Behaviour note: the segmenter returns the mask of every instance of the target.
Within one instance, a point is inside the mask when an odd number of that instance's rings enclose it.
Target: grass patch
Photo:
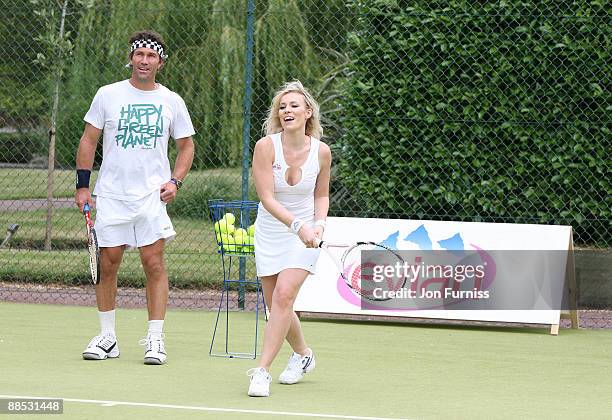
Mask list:
[[[409,324],[305,321],[302,325],[309,345],[315,351],[318,367],[295,386],[282,386],[273,380],[270,398],[249,398],[246,394],[248,382],[244,372],[257,364],[254,360],[216,358],[207,356],[217,312],[168,310],[165,327],[169,363],[158,367],[142,366],[143,350],[137,343],[146,331],[147,309],[118,309],[117,328],[121,357],[103,362],[84,362],[79,352],[99,327],[95,309],[88,307],[2,303],[2,345],[0,394],[50,396],[74,399],[119,401],[256,410],[261,413],[209,412],[157,407],[91,404],[66,401],[61,420],[106,418],[143,419],[213,419],[218,420],[307,419],[303,416],[288,416],[281,413],[326,413],[331,415],[421,419],[601,419],[610,417],[610,349],[612,345],[612,330],[562,330],[557,337],[548,336],[546,329],[524,329],[446,326],[418,326]],[[255,319],[253,312],[232,312],[228,335],[231,351],[249,351],[254,345]],[[292,350],[286,343],[271,368],[274,378],[281,372]],[[216,343],[222,343],[224,330],[217,330]],[[204,348],[203,356],[194,357],[194,349]],[[155,384],[144,391],[143,384]],[[44,354],[41,349],[36,343],[44,343]],[[263,335],[259,332],[259,352]],[[280,412],[273,417],[269,411]]]
[[[241,168],[221,168],[199,171],[193,171],[186,177],[184,185],[173,204],[169,209],[171,214],[196,217],[201,216],[207,217],[207,200],[218,198],[235,200],[241,198]],[[0,200],[43,199],[47,197],[47,169],[5,168],[0,168]],[[54,186],[53,197],[58,198],[74,198],[75,170],[54,170]],[[92,174],[91,181],[92,191],[99,173],[96,169]],[[249,187],[250,198],[255,200],[256,196],[252,181]]]
[[[44,251],[45,219],[45,211],[17,212],[0,213],[0,226],[18,222],[21,226],[10,243],[10,248],[0,250],[0,279],[7,281],[21,281],[41,283],[84,284],[88,282],[88,272],[85,230],[83,218],[76,209],[61,209],[54,211],[51,251]],[[218,288],[224,278],[221,259],[218,254],[211,223],[207,220],[175,217],[173,222],[177,235],[174,241],[166,247],[166,261],[171,286],[179,288]],[[123,286],[138,287],[145,285],[145,277],[142,269],[138,251],[126,251],[119,275],[119,284]],[[247,258],[247,278],[255,278],[255,274],[253,258]],[[233,258],[231,278],[238,278],[238,258]]]
[[[88,260],[85,248],[80,251],[41,251],[4,249],[0,250],[0,280],[5,281],[26,282],[42,284],[84,285],[89,283]],[[171,245],[166,254],[166,262],[169,278],[170,287],[182,289],[220,289],[223,279],[222,261],[218,255],[200,254],[183,254],[171,252]],[[138,251],[129,251],[124,254],[124,258],[119,274],[119,287],[143,287],[146,282]],[[247,258],[247,278],[255,278],[253,258]],[[232,277],[237,278],[238,259],[233,257],[232,270]]]
[[[41,199],[47,197],[47,169],[4,168],[0,168],[0,200]],[[54,170],[54,189],[53,196],[56,198],[63,198],[74,197],[75,189],[75,171],[71,170]],[[97,177],[97,171],[92,174],[91,180],[93,185]]]

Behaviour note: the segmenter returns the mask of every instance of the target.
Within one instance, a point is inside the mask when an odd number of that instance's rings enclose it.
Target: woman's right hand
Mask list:
[[[314,231],[310,226],[305,223],[299,230],[298,235],[301,241],[305,244],[307,248],[314,248],[318,247],[319,241]]]

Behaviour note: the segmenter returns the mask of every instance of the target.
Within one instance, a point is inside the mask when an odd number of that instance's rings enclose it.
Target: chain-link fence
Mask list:
[[[127,40],[132,31],[149,27],[164,35],[170,55],[157,80],[184,97],[197,132],[195,162],[175,202],[168,208],[179,236],[166,252],[171,284],[174,292],[218,288],[222,273],[207,208],[208,199],[256,199],[253,185],[246,183],[253,144],[258,140],[272,93],[285,81],[299,78],[320,101],[326,141],[334,151],[330,215],[473,221],[572,224],[576,244],[594,249],[610,248],[612,191],[610,185],[610,16],[604,2],[544,1],[506,2],[350,0],[151,0],[136,7],[129,0],[0,0],[2,53],[0,93],[0,228],[9,227],[15,232],[0,250],[0,279],[5,282],[30,282],[76,286],[87,282],[83,221],[73,202],[75,153],[84,126],[83,118],[98,87],[129,77]],[[120,285],[138,289],[145,281],[137,253],[127,253],[120,275]],[[99,146],[95,168],[102,159]]]

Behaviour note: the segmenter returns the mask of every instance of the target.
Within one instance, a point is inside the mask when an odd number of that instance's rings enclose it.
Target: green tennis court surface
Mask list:
[[[256,364],[253,360],[216,358],[208,355],[215,312],[169,311],[165,327],[168,362],[165,366],[146,366],[142,364],[143,349],[136,342],[145,335],[146,314],[144,310],[117,310],[117,331],[121,354],[119,359],[103,361],[83,361],[80,353],[98,327],[94,308],[0,303],[0,396],[28,396],[65,398],[63,419],[113,418],[128,419],[188,419],[377,418],[444,419],[509,418],[604,418],[612,412],[612,330],[561,330],[558,337],[549,336],[546,329],[474,328],[450,326],[420,326],[391,324],[312,321],[304,322],[305,335],[317,355],[317,369],[296,386],[285,386],[272,382],[271,398],[250,398],[246,396],[248,381],[245,371]],[[250,313],[231,313],[234,326],[233,342],[247,349],[252,344],[254,315]],[[289,349],[286,345],[271,369],[275,379],[288,361]]]

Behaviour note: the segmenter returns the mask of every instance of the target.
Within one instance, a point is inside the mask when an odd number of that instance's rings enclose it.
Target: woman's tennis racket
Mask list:
[[[86,222],[88,245],[89,263],[90,267],[91,279],[92,284],[97,285],[100,281],[100,264],[99,259],[100,253],[96,234],[93,222],[90,215],[90,206],[86,203],[83,208],[83,212],[85,217]]]
[[[385,274],[380,272],[382,267],[389,267],[404,266],[404,262],[399,253],[383,245],[368,241],[362,241],[349,244],[332,243],[325,241],[321,241],[318,246],[334,261],[339,273],[347,285],[363,298],[374,301],[382,301],[392,299],[388,295],[388,291],[397,291],[403,288],[406,283],[407,277],[401,270],[391,273],[389,269]],[[343,254],[338,258],[338,252],[331,252],[333,248],[339,249]]]

